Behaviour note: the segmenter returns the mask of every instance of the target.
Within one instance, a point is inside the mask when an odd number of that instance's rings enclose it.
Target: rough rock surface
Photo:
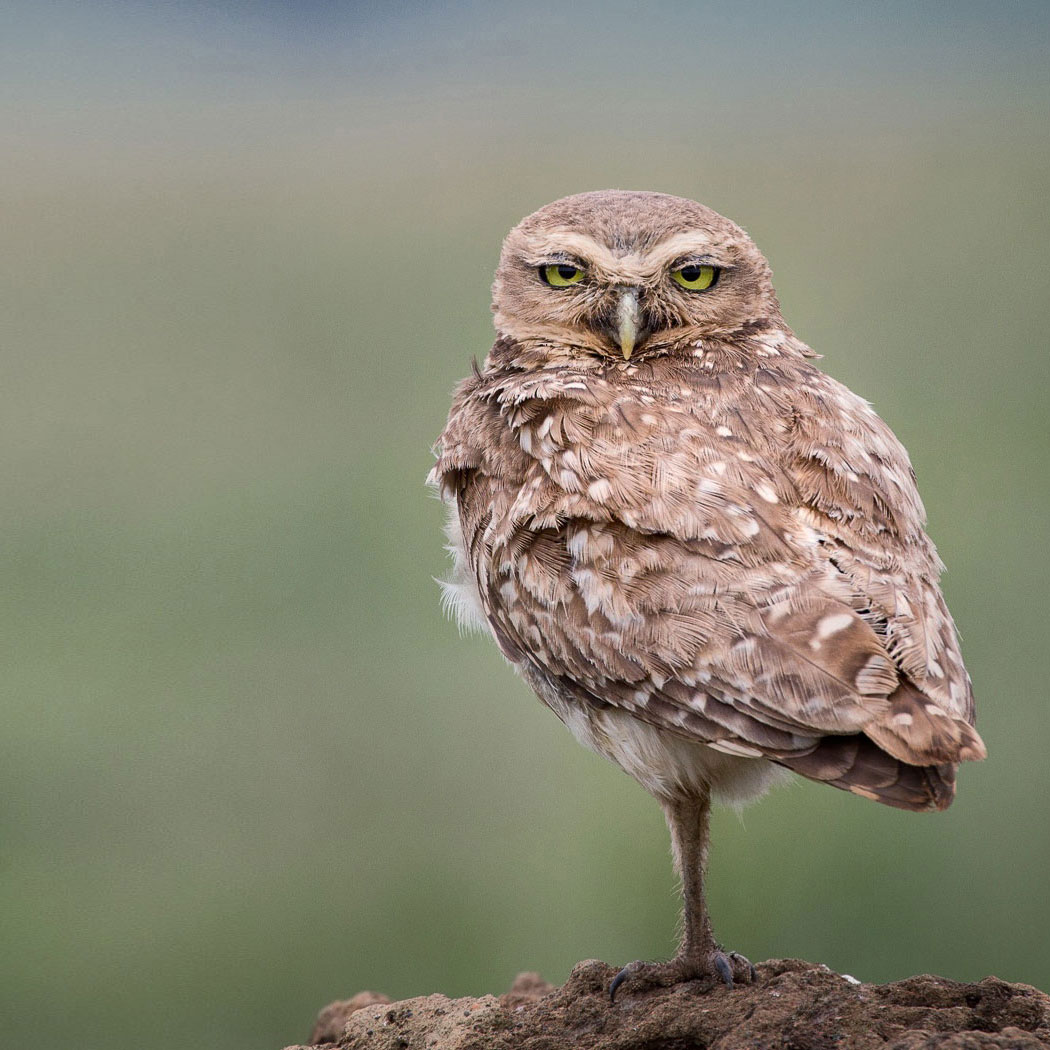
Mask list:
[[[771,960],[758,966],[759,983],[730,990],[712,981],[693,982],[670,989],[622,989],[613,1005],[606,992],[615,969],[595,960],[579,963],[561,989],[545,982],[536,974],[521,974],[505,996],[453,999],[438,994],[391,1003],[370,992],[324,1008],[312,1037],[315,1043],[344,1050],[554,1050],[564,1047],[615,1050],[941,1050],[1037,1050],[1050,1046],[1050,997],[1032,987],[990,977],[970,985],[932,976],[918,976],[884,985],[864,984],[802,960]]]

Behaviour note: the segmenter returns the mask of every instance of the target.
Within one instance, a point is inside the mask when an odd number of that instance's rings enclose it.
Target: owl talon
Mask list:
[[[723,952],[717,952],[713,958],[713,964],[717,974],[728,988],[732,988],[734,984],[732,970],[729,960]]]
[[[615,1002],[615,997],[617,989],[644,965],[640,959],[623,967],[614,977],[610,983],[609,990],[610,1002]]]
[[[629,979],[633,979],[632,987],[669,987],[677,984],[714,977],[731,990],[739,985],[754,983],[757,979],[757,971],[747,958],[736,952],[726,953],[716,948],[703,953],[680,955],[665,963],[649,963],[639,960],[626,965],[614,976],[609,986],[610,1001],[615,1002],[617,992]]]

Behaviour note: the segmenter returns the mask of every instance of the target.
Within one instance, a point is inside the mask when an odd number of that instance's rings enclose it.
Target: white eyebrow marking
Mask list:
[[[648,280],[662,272],[668,265],[685,256],[715,253],[726,246],[726,239],[717,235],[712,236],[698,229],[674,234],[643,252],[634,251],[620,255],[589,235],[573,228],[555,227],[527,239],[525,247],[525,258],[530,264],[538,266],[559,255],[570,255],[598,270],[611,279],[632,283]]]
[[[615,269],[621,261],[610,249],[593,238],[579,231],[563,228],[554,228],[541,235],[529,238],[526,247],[526,257],[537,265],[558,254],[567,254],[579,257],[583,261],[596,265],[604,270]]]
[[[675,234],[653,246],[649,253],[651,257],[658,256],[668,263],[689,255],[700,255],[717,251],[726,245],[724,239],[716,237],[699,230],[690,230]]]

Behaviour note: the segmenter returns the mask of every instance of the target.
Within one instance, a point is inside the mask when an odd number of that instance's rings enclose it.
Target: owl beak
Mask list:
[[[616,338],[625,360],[629,360],[638,341],[640,322],[640,310],[638,290],[634,288],[627,288],[622,294],[617,307],[616,316]]]

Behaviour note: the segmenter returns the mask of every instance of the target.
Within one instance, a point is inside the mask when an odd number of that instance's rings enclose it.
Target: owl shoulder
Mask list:
[[[875,540],[880,537],[904,544],[929,545],[924,533],[925,511],[917,490],[916,479],[907,451],[888,425],[876,413],[870,403],[807,361],[795,361],[784,369],[760,368],[754,377],[758,401],[774,411],[783,422],[777,445],[778,459],[795,487],[801,504],[821,520],[834,526],[835,531]]]

